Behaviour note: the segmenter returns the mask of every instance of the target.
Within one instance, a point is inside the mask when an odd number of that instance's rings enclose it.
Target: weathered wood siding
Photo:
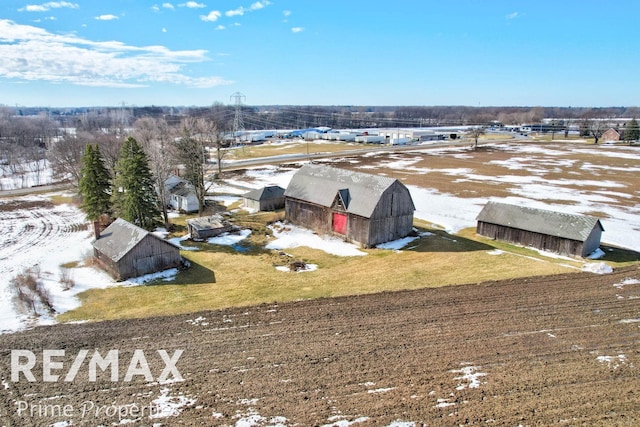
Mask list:
[[[260,201],[246,198],[244,200],[244,205],[245,207],[253,210],[259,211],[261,210],[261,206]]]
[[[477,225],[477,233],[483,236],[498,240],[538,249],[563,255],[585,256],[583,253],[584,243],[579,241],[513,228],[479,221]]]
[[[117,262],[112,260],[96,250],[94,252],[95,256],[105,267],[108,272],[117,280],[125,280],[132,277],[137,277],[146,274],[152,273],[179,266],[181,259],[180,253],[178,248],[158,238],[148,235],[143,239],[131,250]]]
[[[369,233],[366,245],[371,246],[405,237],[412,231],[413,225],[413,221],[414,205],[408,189],[400,183],[396,182],[384,192],[378,203],[374,212],[370,219]]]
[[[94,258],[101,264],[102,268],[116,280],[122,280],[120,274],[117,263],[112,260],[112,259],[101,252],[98,249],[94,248]]]
[[[332,233],[331,215],[332,209],[325,207],[309,203],[301,200],[290,198],[286,198],[285,203],[285,219],[293,224],[314,230],[320,233],[328,234]]]
[[[188,230],[190,235],[192,239],[198,240],[202,240],[218,236],[223,233],[232,231],[234,227],[231,225],[222,226],[203,229],[200,229],[188,223]]]
[[[412,231],[414,206],[408,189],[400,183],[396,183],[385,191],[379,200],[371,218],[367,218],[347,212],[347,230],[345,235],[336,234],[364,247],[372,247],[378,244],[405,237]],[[291,223],[312,229],[322,234],[334,234],[332,221],[334,212],[345,212],[341,207],[334,208],[315,205],[302,200],[287,197],[285,201],[285,218]]]
[[[264,211],[273,211],[284,208],[285,203],[284,196],[280,197],[263,200],[261,201],[259,210]]]

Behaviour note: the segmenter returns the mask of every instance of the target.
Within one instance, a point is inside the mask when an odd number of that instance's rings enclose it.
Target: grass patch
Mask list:
[[[380,144],[344,143],[346,142],[297,141],[291,140],[284,144],[265,144],[253,146],[246,146],[232,151],[230,157],[235,159],[242,160],[265,157],[274,156],[296,154],[337,153],[343,151],[358,149],[380,149]]]
[[[62,194],[54,194],[49,197],[52,203],[56,205],[61,205],[68,204],[77,205],[81,204],[79,199],[76,195]]]
[[[117,287],[81,293],[82,307],[58,317],[61,321],[142,317],[164,314],[175,314],[228,307],[336,296],[462,284],[579,271],[584,263],[582,259],[546,257],[533,250],[477,236],[474,228],[465,229],[452,236],[427,222],[416,220],[415,225],[423,235],[400,252],[372,249],[364,257],[339,257],[305,247],[285,250],[291,257],[263,248],[272,236],[267,224],[283,219],[283,211],[251,214],[228,206],[235,224],[252,230],[252,234],[242,242],[243,253],[230,247],[209,244],[205,242],[185,244],[199,247],[201,251],[184,251],[183,256],[191,261],[193,267],[179,273],[174,282],[135,287]],[[612,187],[626,206],[638,204],[639,197],[634,191],[640,184],[637,174],[624,171],[635,164],[633,158],[602,156],[593,145],[552,143],[541,145],[553,151],[567,150],[559,163],[555,154],[533,152],[524,154],[511,149],[512,144],[500,146],[488,144],[484,150],[459,150],[449,153],[398,153],[392,158],[414,160],[415,171],[395,171],[381,163],[385,156],[360,157],[357,166],[343,162],[340,166],[351,170],[369,164],[377,167],[376,171],[401,178],[403,182],[463,197],[496,197],[512,195],[516,184],[467,178],[465,170],[476,175],[491,177],[538,174],[539,178],[605,180],[625,182],[626,187]],[[605,245],[603,261],[615,268],[630,265],[638,265],[639,253]],[[276,265],[285,265],[294,259],[318,265],[316,272],[286,273],[275,270]],[[174,238],[186,234],[186,220],[194,215],[171,219],[175,225]],[[518,157],[523,169],[512,169],[499,161]],[[276,146],[271,146],[269,155],[287,153]],[[210,207],[211,213],[225,209],[217,205]],[[324,149],[340,144],[317,144]],[[593,191],[608,191],[595,185]],[[354,147],[343,143],[345,149]],[[253,153],[259,157],[266,153]],[[297,149],[306,148],[301,143]]]
[[[143,317],[176,314],[238,306],[373,293],[384,291],[453,285],[574,271],[568,264],[579,268],[582,262],[543,258],[534,251],[477,238],[472,229],[464,230],[458,235],[450,235],[445,232],[418,224],[419,231],[424,234],[401,251],[373,249],[363,250],[369,255],[357,257],[342,257],[305,247],[288,249],[285,255],[279,251],[265,250],[264,245],[268,238],[266,221],[279,217],[280,212],[255,215],[238,215],[238,220],[263,224],[260,229],[253,229],[252,251],[240,253],[228,247],[197,243],[201,251],[184,251],[183,256],[191,262],[191,268],[180,272],[173,282],[133,287],[119,287],[91,290],[80,294],[82,307],[59,316],[59,321],[95,320]],[[300,273],[282,272],[275,269],[276,265],[287,265],[292,259],[319,265],[317,271]],[[490,254],[495,248],[505,250],[500,256]],[[131,301],[144,301],[144,304],[131,304]]]
[[[60,265],[61,269],[62,268],[70,269],[79,267],[81,263],[79,262],[81,261],[71,261],[73,262],[68,262]]]

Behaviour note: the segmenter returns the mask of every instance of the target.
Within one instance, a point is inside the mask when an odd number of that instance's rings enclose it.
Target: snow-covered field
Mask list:
[[[13,277],[30,269],[38,275],[52,296],[53,307],[58,314],[79,306],[78,293],[90,288],[101,288],[116,285],[108,275],[84,263],[91,253],[92,234],[81,211],[72,205],[54,205],[48,202],[48,197],[39,195],[0,200],[0,332],[18,330],[26,325],[51,323],[56,320],[50,315],[34,319],[17,313],[13,306],[9,283]],[[392,154],[379,162],[379,166],[420,174],[427,174],[437,171],[450,175],[452,179],[465,182],[492,181],[509,184],[512,195],[500,201],[573,213],[603,212],[609,216],[602,221],[604,227],[603,242],[640,251],[640,205],[618,203],[629,197],[629,191],[623,192],[627,184],[610,178],[600,180],[597,174],[601,166],[589,164],[582,165],[593,172],[591,179],[545,179],[542,175],[551,168],[561,168],[571,164],[572,160],[563,158],[561,150],[531,145],[510,146],[515,153],[508,161],[495,161],[510,170],[525,171],[525,175],[481,176],[471,168],[429,169],[415,166],[422,156],[396,158]],[[477,215],[488,200],[480,197],[465,198],[414,185],[408,185],[416,207],[415,217],[437,225],[451,232],[475,226]],[[228,206],[238,200],[238,195],[249,189],[267,185],[287,186],[296,169],[268,166],[249,169],[243,176],[215,186],[211,190],[221,194],[214,199]],[[361,256],[367,253],[338,239],[322,238],[302,228],[277,226],[273,229],[275,238],[266,248],[285,249],[298,246],[310,246],[339,256]],[[637,152],[601,147],[598,155],[638,160],[636,171],[640,171],[640,156]],[[209,242],[214,244],[235,245],[250,234],[246,231],[240,234],[224,235]],[[116,284],[126,286],[137,285],[159,276],[151,276]],[[75,286],[66,291],[60,281],[68,273]],[[396,250],[411,242],[408,240],[389,244],[381,248]],[[452,149],[447,152],[463,159],[469,154]],[[572,201],[567,204],[549,202],[550,193],[555,200]],[[60,266],[76,262],[75,268],[65,269]],[[168,272],[166,277],[169,281],[176,272]],[[370,160],[364,168],[375,169]],[[6,207],[16,203],[24,205],[10,208]],[[427,150],[431,156],[436,150]],[[635,189],[635,195],[640,194],[640,190]]]
[[[42,160],[38,162],[31,162],[4,166],[0,166],[0,190],[9,190],[27,188],[40,185],[50,184],[53,180],[51,168],[46,160]]]

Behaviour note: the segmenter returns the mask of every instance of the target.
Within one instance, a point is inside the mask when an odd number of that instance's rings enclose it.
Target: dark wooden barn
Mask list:
[[[284,208],[284,195],[285,189],[278,186],[269,186],[253,190],[243,195],[245,207],[261,211],[272,211]]]
[[[308,164],[301,168],[293,177],[285,193],[285,217],[287,221],[313,230],[322,234],[333,234],[364,247],[370,247],[407,236],[412,231],[413,223],[414,204],[409,191],[406,186],[396,179],[335,168],[323,165]]]
[[[531,208],[495,202],[488,202],[477,217],[477,233],[483,236],[559,254],[586,257],[599,248],[601,236],[604,229],[598,218],[589,216],[563,213],[548,210]]]
[[[233,225],[226,220],[220,215],[216,214],[211,216],[194,218],[187,220],[187,226],[191,239],[196,240],[203,240],[208,238],[217,236],[223,233],[231,231],[235,229]]]
[[[94,257],[107,272],[118,281],[160,271],[179,266],[181,262],[181,256],[178,247],[155,235],[122,219],[118,219],[100,233],[99,237],[93,242]]]

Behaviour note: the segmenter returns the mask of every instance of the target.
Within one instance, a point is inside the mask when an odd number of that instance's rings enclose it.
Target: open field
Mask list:
[[[50,326],[0,337],[0,377],[4,386],[0,400],[0,424],[8,426],[79,425],[110,425],[129,422],[133,425],[287,426],[291,425],[358,426],[447,426],[470,425],[526,426],[545,425],[634,426],[640,424],[640,338],[638,300],[640,293],[640,270],[634,265],[604,276],[585,273],[530,278],[468,285],[286,303],[276,302],[255,306],[167,317]],[[55,358],[66,367],[53,372],[64,376],[80,349],[98,350],[103,357],[112,348],[121,352],[119,382],[109,382],[109,372],[98,372],[97,382],[88,382],[86,361],[73,382],[9,381],[10,349],[27,349],[37,354],[43,349],[65,349],[65,356]],[[185,381],[158,383],[137,375],[129,383],[122,380],[132,353],[136,349],[144,351],[155,379],[165,366],[155,350],[185,350],[175,366]],[[37,409],[69,405],[68,416],[39,416]],[[18,401],[36,409],[35,415],[17,414]],[[132,407],[156,408],[153,417],[132,412]],[[81,414],[90,404],[104,409],[96,416],[96,409]],[[41,379],[41,365],[39,361],[33,373]]]
[[[82,306],[58,317],[62,321],[93,319],[97,320],[148,316],[159,312],[170,314],[281,301],[373,293],[387,290],[412,289],[577,271],[581,269],[584,261],[544,256],[535,251],[480,238],[469,228],[483,204],[490,198],[510,198],[527,193],[533,198],[565,208],[571,206],[602,217],[605,228],[604,240],[618,228],[638,232],[638,222],[625,220],[640,203],[640,182],[636,151],[580,144],[557,144],[504,144],[483,146],[477,151],[468,148],[431,149],[408,153],[373,153],[355,158],[342,158],[327,162],[342,167],[385,174],[397,177],[410,186],[418,211],[416,216],[433,220],[415,220],[421,237],[400,252],[375,249],[362,251],[368,256],[344,257],[305,247],[286,249],[287,257],[277,251],[266,250],[265,245],[274,238],[265,223],[282,218],[281,214],[250,214],[237,208],[240,202],[216,209],[233,212],[233,220],[238,224],[252,229],[252,235],[242,243],[242,252],[230,247],[197,243],[198,251],[183,251],[183,255],[192,262],[193,268],[179,274],[173,282],[155,286],[97,289],[81,294]],[[276,168],[258,168],[249,173],[238,171],[226,173],[226,180],[251,187],[292,174],[295,164]],[[604,260],[614,268],[638,262],[638,253],[608,246]],[[288,274],[274,269],[296,259],[319,266],[316,271],[302,274]],[[439,203],[438,194],[452,195]],[[625,222],[624,226],[608,227],[614,222]],[[130,304],[131,300],[144,300],[145,304]],[[184,219],[175,219],[178,224],[184,224]]]

